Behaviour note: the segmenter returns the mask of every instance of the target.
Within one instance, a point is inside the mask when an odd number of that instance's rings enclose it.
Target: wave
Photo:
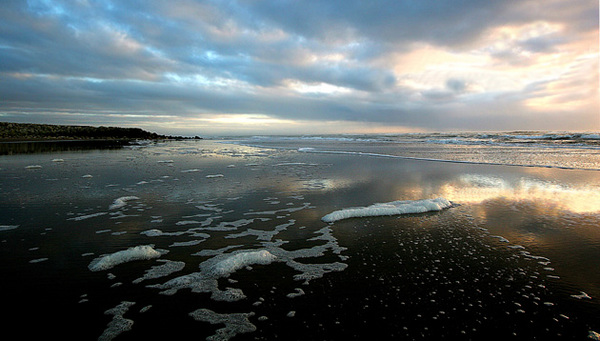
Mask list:
[[[312,153],[335,154],[342,154],[377,157],[402,159],[424,161],[467,164],[499,166],[521,167],[542,168],[552,168],[570,170],[583,170],[600,171],[600,168],[591,168],[571,166],[546,164],[537,164],[513,163],[505,162],[483,161],[462,160],[434,158],[416,157],[389,154],[353,151],[322,150],[305,150],[301,152]]]
[[[308,153],[349,154],[365,156],[456,163],[476,164],[502,166],[529,167],[600,171],[600,133],[571,133],[518,131],[505,133],[487,133],[483,132],[463,133],[425,133],[350,135],[346,134],[332,135],[260,136],[224,142],[244,145],[253,147],[282,149]]]
[[[348,134],[314,135],[268,136],[254,136],[249,139],[255,141],[323,141],[354,143],[403,143],[473,145],[529,146],[536,145],[543,147],[600,149],[600,133],[545,132],[518,131],[514,132],[492,133],[481,132],[463,133],[417,133],[395,134]]]

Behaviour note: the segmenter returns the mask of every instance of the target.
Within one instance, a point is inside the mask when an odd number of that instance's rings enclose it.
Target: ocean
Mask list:
[[[203,339],[212,340],[339,340],[355,339],[405,340],[498,340],[585,339],[600,337],[600,163],[600,134],[582,133],[511,132],[491,133],[226,137],[200,140],[168,141],[139,141],[133,145],[87,146],[48,142],[2,144],[0,159],[0,263],[5,336],[73,338],[81,340]]]

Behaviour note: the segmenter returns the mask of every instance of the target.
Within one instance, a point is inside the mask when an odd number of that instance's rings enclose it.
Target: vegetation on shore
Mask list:
[[[25,141],[48,140],[102,140],[131,139],[154,139],[181,138],[177,137],[161,135],[138,128],[107,127],[103,126],[98,127],[88,126],[62,125],[15,123],[0,122],[0,140],[9,141]]]

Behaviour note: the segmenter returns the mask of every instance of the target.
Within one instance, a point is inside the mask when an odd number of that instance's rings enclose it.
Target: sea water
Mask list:
[[[584,339],[600,330],[600,273],[600,148],[598,134],[567,134],[522,132],[509,134],[271,136],[194,141],[144,142],[118,149],[56,148],[0,156],[0,266],[3,276],[1,294],[8,317],[4,318],[5,332],[27,337],[75,337],[79,339],[284,339],[294,340],[399,339]]]

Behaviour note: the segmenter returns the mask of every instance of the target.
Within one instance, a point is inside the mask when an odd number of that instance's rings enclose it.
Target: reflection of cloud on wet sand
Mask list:
[[[459,203],[478,203],[493,199],[502,198],[515,201],[532,201],[549,203],[556,207],[578,213],[585,213],[600,212],[600,188],[592,185],[588,186],[572,187],[541,180],[522,178],[514,181],[510,181],[498,177],[472,174],[467,174],[460,177],[454,182],[443,185],[440,189],[440,194],[449,200]]]

